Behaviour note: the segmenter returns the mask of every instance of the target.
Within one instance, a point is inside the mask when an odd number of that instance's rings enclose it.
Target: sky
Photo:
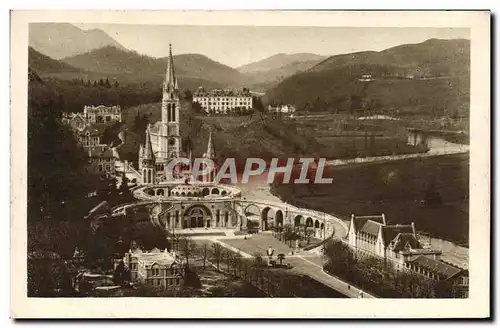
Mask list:
[[[469,38],[469,30],[456,28],[384,28],[346,27],[293,27],[275,26],[271,27],[259,26],[200,26],[146,25],[104,24],[74,24],[82,29],[100,28],[128,49],[155,57],[162,57],[168,55],[168,44],[171,42],[174,54],[198,53],[234,68],[267,58],[278,53],[312,53],[328,56],[360,51],[380,51],[397,45],[422,42],[431,38],[447,39],[464,38]]]

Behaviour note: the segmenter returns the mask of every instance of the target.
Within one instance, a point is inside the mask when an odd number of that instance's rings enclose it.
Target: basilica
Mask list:
[[[188,179],[191,177],[192,165],[192,150],[189,142],[183,142],[180,129],[180,123],[182,118],[181,99],[178,82],[175,71],[171,44],[169,54],[165,78],[163,84],[163,89],[161,107],[161,121],[157,122],[153,125],[148,125],[146,132],[145,143],[140,145],[139,154],[139,172],[142,177],[142,184],[152,184],[164,182],[168,182],[170,176],[175,179],[184,178]],[[174,166],[173,172],[167,172],[167,167],[170,161],[180,157],[189,158],[191,164],[179,164]],[[208,140],[207,151],[204,156],[213,160],[214,152],[211,135]]]

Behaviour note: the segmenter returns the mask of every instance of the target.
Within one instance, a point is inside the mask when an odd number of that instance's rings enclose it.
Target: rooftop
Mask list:
[[[360,231],[375,237],[378,235],[379,230],[385,223],[385,218],[383,215],[377,216],[358,216],[352,215],[354,227],[356,231]]]
[[[144,250],[144,252],[139,249],[137,249],[132,252],[132,256],[134,257],[146,267],[150,267],[155,264],[163,266],[169,266],[177,262],[176,256],[172,254],[165,250],[163,251],[156,248],[148,252]]]
[[[109,158],[115,158],[115,156],[114,152],[110,148],[102,146],[96,146],[94,147],[87,147],[88,151],[88,157],[92,157]]]
[[[421,255],[409,263],[425,268],[434,272],[442,276],[446,279],[448,279],[456,275],[462,271],[461,269],[453,266],[441,261],[437,260]]]
[[[215,89],[207,91],[206,92],[203,88],[199,88],[194,94],[195,97],[229,97],[236,96],[251,97],[251,93],[248,89],[244,89],[236,91],[227,89]]]
[[[91,135],[102,135],[106,129],[108,125],[103,123],[91,123],[93,124],[88,124],[81,132],[82,134],[86,134],[87,132]]]
[[[420,248],[419,243],[414,234],[413,225],[385,225],[382,229],[382,233],[385,246],[387,246],[390,242],[395,240],[400,234],[404,236],[403,238],[407,243],[410,238],[415,240],[411,242],[419,245],[414,248]],[[409,237],[410,234],[414,237]]]

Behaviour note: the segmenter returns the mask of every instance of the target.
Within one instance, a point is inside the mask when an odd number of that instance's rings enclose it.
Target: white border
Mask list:
[[[110,12],[53,12],[20,11],[12,13],[11,48],[12,63],[11,90],[11,138],[12,142],[11,163],[11,315],[15,317],[77,317],[192,318],[202,317],[209,318],[282,318],[297,317],[318,318],[323,317],[346,318],[373,317],[384,318],[399,317],[484,317],[489,315],[489,145],[489,116],[490,110],[489,75],[489,13],[471,12],[247,12],[236,11],[216,12],[132,12],[128,11]],[[329,26],[401,27],[471,27],[471,136],[470,209],[471,216],[470,241],[470,298],[463,300],[397,300],[396,307],[393,300],[383,299],[374,300],[306,299],[154,299],[147,298],[85,299],[26,299],[26,148],[27,24],[31,21],[114,23],[136,23],[161,24],[167,21],[172,25],[194,24],[198,25]]]

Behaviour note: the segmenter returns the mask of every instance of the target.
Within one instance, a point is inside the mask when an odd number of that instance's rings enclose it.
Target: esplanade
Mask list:
[[[318,238],[323,238],[338,234],[346,234],[347,226],[342,220],[325,213],[297,207],[287,204],[243,197],[241,190],[231,185],[200,182],[184,183],[172,182],[137,186],[132,191],[135,201],[130,203],[122,204],[112,209],[112,216],[143,215],[157,227],[174,233],[205,234],[209,231],[221,231],[246,233],[269,230],[272,226],[277,227],[283,227],[288,225],[295,228],[300,227],[314,228],[314,235]]]

